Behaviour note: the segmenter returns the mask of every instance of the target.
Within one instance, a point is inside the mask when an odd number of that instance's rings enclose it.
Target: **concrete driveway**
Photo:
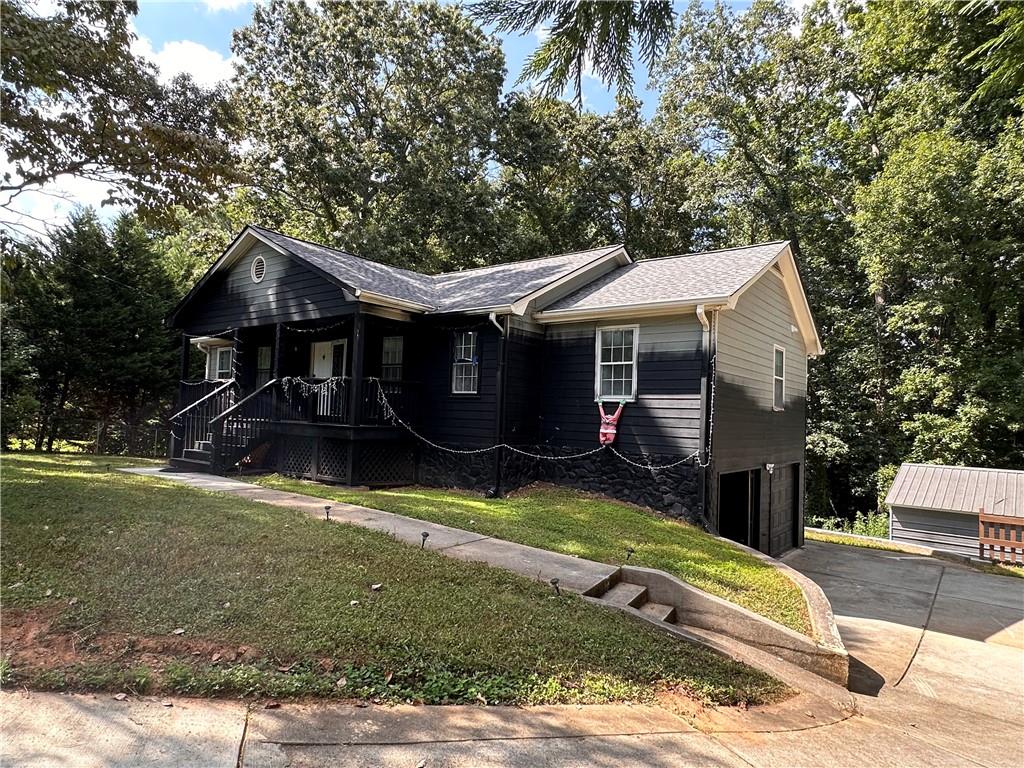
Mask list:
[[[936,559],[907,554],[807,541],[806,547],[789,555],[784,562],[817,581],[831,601],[843,640],[851,656],[850,686],[864,715],[951,751],[966,761],[995,766],[1024,764],[1024,579],[988,574]]]

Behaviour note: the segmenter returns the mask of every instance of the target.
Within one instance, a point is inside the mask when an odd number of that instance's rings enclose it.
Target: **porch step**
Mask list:
[[[653,620],[674,623],[676,616],[676,610],[674,606],[651,602],[645,602],[639,609],[642,614]]]
[[[210,451],[195,449],[184,449],[182,458],[196,462],[201,462],[209,464],[212,458],[212,452]]]
[[[643,586],[622,582],[615,585],[601,596],[601,599],[618,606],[622,606],[639,607],[647,601],[647,588]]]
[[[170,465],[174,468],[192,472],[210,472],[210,461],[199,461],[182,457],[178,458],[173,458],[169,460]]]
[[[212,454],[213,446],[212,441],[206,440],[198,441],[194,445],[195,450],[207,452]]]

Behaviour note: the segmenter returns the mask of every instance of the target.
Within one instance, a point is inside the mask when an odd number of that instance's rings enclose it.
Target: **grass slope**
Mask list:
[[[2,458],[2,593],[4,616],[4,662],[0,672],[8,682],[51,688],[123,688],[205,695],[322,695],[390,701],[539,703],[650,700],[659,690],[675,690],[712,703],[764,702],[786,694],[782,685],[758,672],[668,637],[627,616],[608,611],[501,570],[458,561],[404,545],[381,533],[312,519],[301,513],[108,470],[109,458],[8,455]]]
[[[612,564],[624,562],[629,545],[635,549],[629,563],[664,570],[708,592],[745,607],[800,632],[811,633],[806,603],[799,588],[776,568],[696,528],[623,503],[590,497],[570,489],[551,487],[533,487],[503,499],[487,499],[469,492],[418,488],[372,491],[360,491],[271,475],[256,480],[264,486],[342,501],[465,529],[524,544]]]

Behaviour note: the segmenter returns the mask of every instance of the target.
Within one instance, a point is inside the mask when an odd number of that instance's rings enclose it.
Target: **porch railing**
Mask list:
[[[211,442],[213,464],[220,469],[231,468],[245,457],[270,431],[276,421],[298,421],[327,424],[352,425],[352,381],[346,377],[323,378],[294,378],[272,379],[244,398],[236,381],[214,382],[217,386],[172,416],[172,457],[181,458],[185,449],[199,448],[199,443]],[[388,401],[404,420],[413,420],[416,416],[418,384],[407,381],[383,381],[367,377],[362,384],[358,407],[358,424],[369,426],[387,426],[389,422],[378,394],[382,389]]]
[[[416,415],[414,411],[417,401],[418,386],[416,382],[397,380],[384,380],[373,378],[364,379],[362,391],[361,424],[385,426],[391,423],[385,418],[384,407],[379,398],[379,391],[383,390],[388,402],[404,420],[414,420]]]
[[[183,380],[179,382],[178,405],[179,411],[185,409],[213,392],[226,382],[219,380],[201,379],[199,380]]]
[[[237,382],[233,379],[226,382],[220,382],[219,386],[180,410],[171,417],[171,457],[180,458],[184,449],[197,447],[195,443],[212,440],[212,435],[210,426],[213,419],[227,410],[235,404],[238,392]]]
[[[333,377],[331,378],[285,378],[280,381],[279,405],[277,414],[280,419],[294,421],[305,421],[319,423],[347,424],[349,413],[349,379],[345,377]]]
[[[280,382],[275,379],[266,383],[211,420],[210,427],[212,434],[212,448],[214,469],[231,468],[247,457],[272,430],[275,419],[275,396]]]

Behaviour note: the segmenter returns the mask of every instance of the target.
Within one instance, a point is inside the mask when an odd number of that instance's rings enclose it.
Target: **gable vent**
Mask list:
[[[254,283],[259,283],[264,279],[266,270],[266,264],[264,258],[261,256],[256,256],[253,260],[251,266],[251,277]]]

